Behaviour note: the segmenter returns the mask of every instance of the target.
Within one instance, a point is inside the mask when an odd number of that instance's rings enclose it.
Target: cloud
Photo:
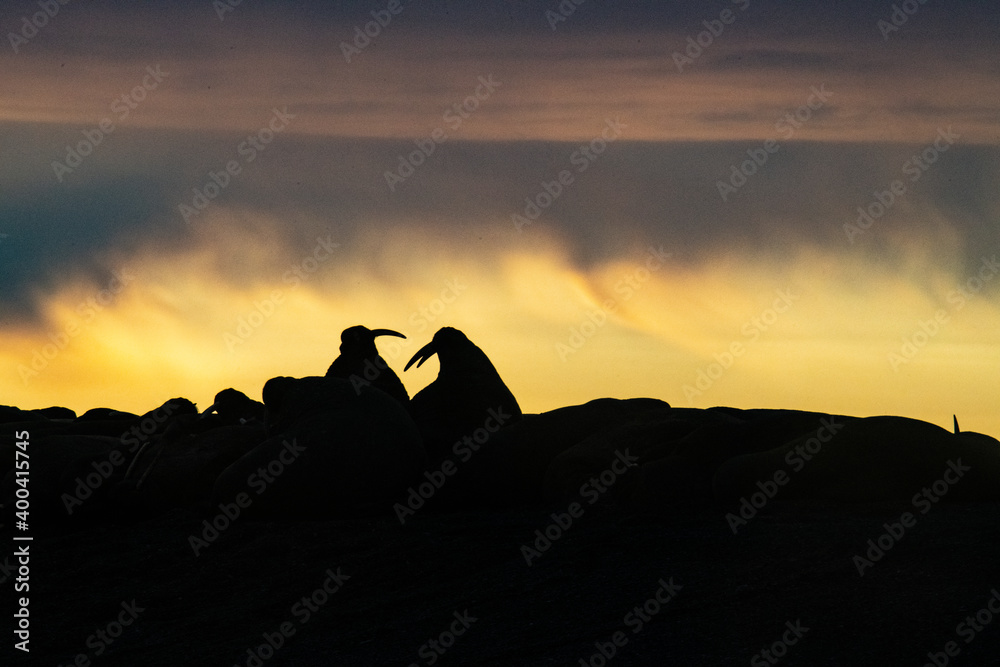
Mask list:
[[[784,72],[800,70],[805,70],[821,76],[828,72],[840,70],[843,61],[842,54],[807,52],[799,50],[758,49],[727,53],[713,60],[712,67],[718,70],[743,70],[758,71],[764,69],[778,69]]]
[[[591,124],[609,114],[628,114],[631,140],[723,140],[762,135],[775,122],[773,116],[802,106],[811,86],[827,85],[835,94],[836,116],[804,126],[798,138],[828,141],[919,141],[922,133],[946,120],[964,128],[965,142],[994,143],[1000,84],[989,41],[980,38],[974,25],[958,50],[951,38],[923,33],[886,43],[874,32],[870,40],[819,28],[826,13],[815,6],[794,11],[810,29],[804,34],[790,21],[785,32],[750,12],[712,43],[695,62],[679,73],[672,57],[710,16],[665,13],[672,20],[620,27],[621,21],[601,26],[598,7],[579,8],[580,30],[462,33],[455,22],[464,12],[414,2],[360,54],[346,63],[340,44],[351,40],[355,22],[366,16],[316,10],[265,10],[244,2],[230,21],[218,22],[204,4],[167,15],[161,8],[109,20],[67,12],[30,54],[10,59],[0,86],[0,121],[39,122],[85,126],[111,114],[112,101],[141,82],[146,66],[160,66],[171,75],[127,121],[130,127],[255,131],[276,105],[300,115],[290,132],[325,136],[415,139],[442,125],[443,112],[472,93],[480,76],[493,75],[504,85],[461,130],[463,140],[588,140]],[[949,28],[967,23],[959,11],[946,22]]]
[[[942,227],[950,229],[958,249],[954,271],[977,261],[977,253],[996,239],[998,156],[996,148],[955,145],[925,172],[903,173],[902,166],[934,141],[932,134],[923,145],[864,145],[785,141],[776,133],[779,149],[724,201],[717,184],[729,182],[763,143],[757,141],[684,143],[616,142],[592,162],[572,162],[582,144],[573,142],[504,142],[446,141],[393,192],[385,179],[417,145],[409,141],[317,138],[291,134],[278,137],[236,176],[209,206],[247,212],[250,227],[236,230],[272,247],[296,247],[331,229],[348,243],[362,232],[412,230],[413,253],[460,240],[473,255],[493,246],[516,247],[520,236],[544,232],[562,240],[577,267],[617,259],[648,243],[668,245],[680,261],[697,264],[721,255],[766,256],[776,261],[801,246],[824,248],[892,267],[899,263],[895,249],[902,243],[921,244],[938,237]],[[246,135],[235,133],[187,133],[124,129],[113,135],[63,184],[56,183],[48,161],[63,155],[65,138],[58,134],[42,141],[37,133],[14,126],[9,135],[35,147],[34,158],[3,174],[13,184],[0,207],[11,239],[0,248],[5,266],[0,303],[22,316],[61,281],[82,274],[99,283],[111,269],[104,258],[111,249],[124,256],[140,245],[153,245],[169,252],[202,244],[204,235],[224,233],[208,222],[213,217],[197,212],[187,224],[181,212],[230,160],[241,160],[237,147]],[[894,179],[905,182],[909,192],[853,244],[843,231]],[[519,233],[512,222],[562,172],[567,170],[574,180],[531,226]],[[236,285],[246,280],[237,255],[229,252],[231,268],[223,272]],[[262,215],[274,228],[253,228]],[[596,122],[592,134],[599,137],[602,123]]]

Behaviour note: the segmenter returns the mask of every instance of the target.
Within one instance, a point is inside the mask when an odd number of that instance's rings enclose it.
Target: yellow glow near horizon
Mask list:
[[[946,269],[953,239],[936,242],[937,269],[925,267],[922,282],[911,281],[906,269],[877,271],[854,254],[805,249],[779,266],[760,258],[735,256],[690,266],[669,260],[653,268],[649,252],[638,245],[633,256],[583,270],[573,266],[561,243],[538,228],[499,249],[471,253],[457,241],[428,246],[402,230],[389,242],[372,237],[335,250],[296,281],[288,271],[316,253],[312,243],[294,248],[227,229],[248,221],[219,206],[197,246],[165,255],[151,247],[135,256],[107,258],[130,282],[99,311],[86,304],[103,287],[75,280],[43,298],[44,325],[0,329],[3,402],[29,409],[61,404],[81,412],[100,405],[144,413],[172,396],[186,396],[206,408],[217,391],[232,386],[259,400],[262,384],[273,375],[321,375],[336,356],[341,329],[356,324],[400,330],[408,339],[380,338],[380,350],[413,395],[436,376],[436,362],[402,373],[406,360],[443,325],[462,328],[491,358],[527,413],[604,397],[658,397],[678,406],[806,409],[859,415],[900,414],[947,426],[956,412],[964,429],[1000,435],[1000,420],[994,400],[1000,356],[993,339],[1000,316],[998,303],[984,293],[959,306],[946,298],[958,282]],[[909,360],[892,365],[889,358],[942,308],[948,317]],[[919,259],[927,248],[910,244],[906,256]],[[237,254],[247,265],[237,270],[224,261]],[[735,343],[742,352],[728,359]]]

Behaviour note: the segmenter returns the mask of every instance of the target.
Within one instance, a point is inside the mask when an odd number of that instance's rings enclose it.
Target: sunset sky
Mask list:
[[[338,353],[340,331],[352,325],[397,329],[408,339],[380,338],[382,352],[413,394],[436,377],[436,360],[402,373],[406,361],[442,326],[457,326],[487,353],[527,413],[604,397],[659,397],[677,406],[805,409],[858,415],[899,414],[949,426],[954,412],[964,428],[1000,436],[1000,7],[987,2],[632,2],[432,1],[176,3],[14,2],[0,11],[0,403],[31,409],[62,404],[81,412],[97,405],[143,412],[176,395],[206,408],[217,391],[232,386],[256,398],[269,377],[321,375]]]

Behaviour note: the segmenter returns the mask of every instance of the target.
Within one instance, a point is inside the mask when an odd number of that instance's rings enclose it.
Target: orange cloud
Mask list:
[[[184,41],[192,54],[170,54],[144,62],[89,56],[66,61],[64,55],[43,53],[10,61],[0,88],[0,120],[91,126],[106,118],[120,125],[150,128],[256,131],[269,119],[273,107],[288,106],[297,117],[289,133],[343,137],[424,138],[439,128],[453,139],[583,141],[593,138],[605,118],[620,115],[629,126],[625,139],[641,141],[716,140],[782,138],[776,128],[782,117],[804,107],[813,88],[824,86],[832,94],[823,110],[795,128],[797,140],[922,142],[947,123],[963,129],[963,143],[995,143],[1000,83],[992,69],[992,54],[971,44],[964,48],[961,76],[955,76],[955,63],[935,55],[955,48],[954,42],[927,37],[919,52],[896,40],[860,52],[854,44],[819,40],[791,42],[720,40],[693,64],[678,72],[671,55],[684,47],[686,34],[652,32],[629,35],[626,42],[642,46],[622,47],[625,36],[614,34],[524,34],[513,45],[507,35],[483,36],[454,49],[455,35],[430,35],[401,26],[392,36],[390,48],[370,49],[347,64],[336,40],[323,33],[280,25],[248,23],[247,33],[235,38],[232,50],[218,50],[216,26],[197,23],[184,32]],[[142,83],[149,67],[160,67],[170,75],[123,119],[115,109],[115,100]],[[500,84],[458,127],[448,122],[447,113],[474,95],[482,77],[491,77]]]

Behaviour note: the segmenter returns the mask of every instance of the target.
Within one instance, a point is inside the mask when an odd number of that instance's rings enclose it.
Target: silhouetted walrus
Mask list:
[[[340,355],[331,365],[326,373],[326,377],[333,377],[348,380],[357,389],[363,386],[372,386],[383,391],[405,405],[409,399],[408,393],[398,377],[379,354],[375,344],[375,337],[388,335],[405,338],[403,334],[387,329],[378,329],[372,330],[360,325],[346,328],[341,335]]]
[[[76,412],[68,408],[57,406],[54,406],[42,409],[36,410],[34,411],[50,420],[72,420],[77,418]]]
[[[232,388],[227,388],[217,393],[211,406],[204,411],[203,415],[217,414],[223,424],[230,425],[244,424],[254,420],[264,424],[264,404],[249,398],[246,394]]]
[[[713,486],[717,499],[731,501],[756,493],[780,472],[784,481],[775,494],[781,499],[802,498],[851,501],[909,500],[947,473],[955,480],[947,493],[947,500],[983,500],[1000,499],[1000,442],[988,436],[971,432],[952,433],[928,422],[896,416],[877,416],[844,421],[836,417],[826,418],[815,430],[771,449],[732,458],[720,466],[715,475]],[[953,471],[963,467],[961,475]]]
[[[267,439],[234,462],[219,475],[214,486],[214,503],[230,503],[242,493],[253,502],[245,511],[248,516],[276,516],[281,518],[343,516],[365,511],[385,512],[423,469],[424,455],[418,431],[403,406],[386,393],[366,386],[354,387],[345,379],[321,377],[291,378],[271,378],[264,386],[263,395],[267,413]]]
[[[521,418],[522,412],[514,396],[505,384],[484,352],[469,340],[462,331],[445,326],[437,331],[430,342],[414,354],[405,367],[404,371],[416,362],[418,367],[432,355],[438,354],[440,366],[437,378],[410,400],[409,410],[423,437],[429,458],[433,461],[447,454],[456,443],[482,429],[492,432]]]

